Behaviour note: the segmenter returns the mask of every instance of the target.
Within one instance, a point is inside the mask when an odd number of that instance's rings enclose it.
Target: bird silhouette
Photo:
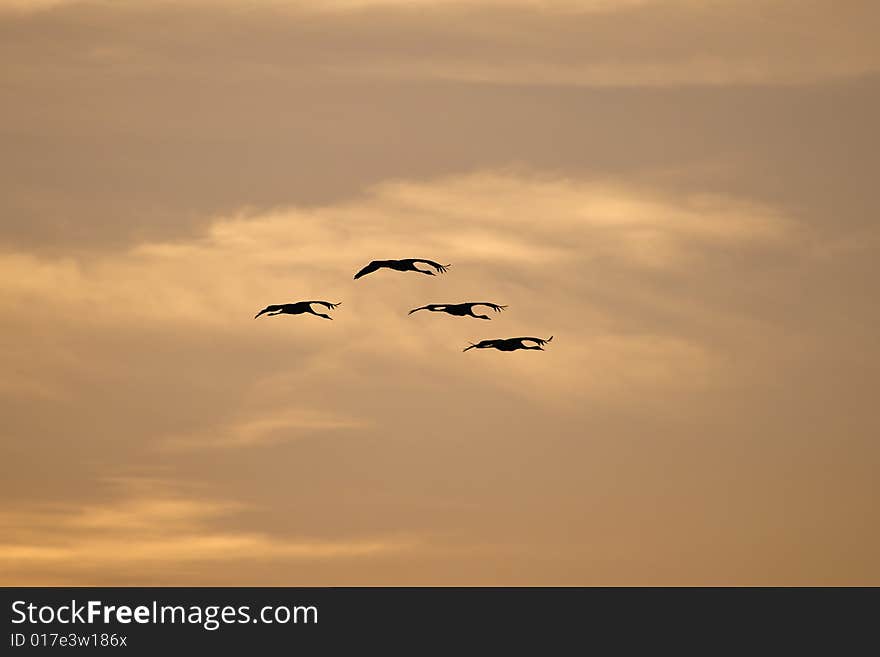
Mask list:
[[[472,343],[462,351],[467,351],[471,349],[482,349],[493,348],[502,351],[529,350],[544,350],[542,346],[552,341],[553,335],[546,339],[530,337],[520,337],[501,339],[494,339],[484,340],[476,344]],[[530,341],[537,344],[534,346],[525,346],[524,341]]]
[[[427,310],[433,312],[443,312],[454,316],[461,317],[467,316],[487,320],[491,319],[488,315],[476,315],[473,310],[475,306],[486,306],[497,312],[504,310],[508,306],[485,302],[466,302],[457,304],[429,304],[409,311],[409,315],[421,310]]]
[[[450,265],[443,265],[431,260],[423,259],[403,259],[399,260],[375,260],[371,262],[354,275],[355,280],[382,268],[386,268],[401,272],[412,271],[434,276],[437,273],[445,273]],[[437,271],[424,270],[416,267],[416,263],[423,263],[435,269]]]
[[[307,313],[313,314],[319,317],[332,320],[329,315],[316,312],[312,307],[312,303],[324,306],[330,309],[336,308],[341,303],[332,303],[324,301],[298,301],[300,302],[276,305],[269,305],[258,313],[255,317],[255,319],[264,314],[269,314],[266,316],[273,316],[283,314],[297,315]]]

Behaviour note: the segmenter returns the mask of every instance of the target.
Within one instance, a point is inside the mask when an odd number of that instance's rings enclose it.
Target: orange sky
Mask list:
[[[196,585],[531,584],[879,584],[878,445],[877,173],[880,166],[880,56],[878,3],[828,0],[496,0],[409,2],[403,0],[106,2],[0,0],[0,519],[0,584]],[[372,258],[428,257],[454,266],[441,278],[383,271],[354,282],[351,275]],[[510,306],[490,322],[406,311],[421,304],[485,299]],[[252,319],[260,307],[302,299],[342,301],[331,322],[308,316]],[[460,351],[470,342],[494,337],[555,335],[545,352]]]

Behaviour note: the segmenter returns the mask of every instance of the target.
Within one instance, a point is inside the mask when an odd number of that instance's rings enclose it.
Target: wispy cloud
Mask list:
[[[256,305],[274,300],[271,290],[285,297],[291,294],[277,276],[296,276],[299,297],[321,298],[340,294],[341,284],[366,260],[403,253],[432,257],[488,266],[520,263],[521,277],[532,276],[543,267],[589,267],[592,260],[606,258],[634,267],[677,268],[710,250],[739,245],[779,246],[793,234],[794,224],[776,209],[732,197],[666,194],[616,182],[544,178],[495,171],[424,182],[385,183],[357,201],[313,209],[289,209],[217,219],[204,238],[179,242],[143,244],[124,254],[113,254],[88,262],[13,254],[0,256],[0,303],[51,303],[56,314],[68,303],[92,317],[164,321],[182,320],[224,324]]]
[[[160,70],[240,77],[242,73],[278,78],[326,76],[457,80],[477,83],[594,86],[640,86],[810,83],[823,80],[876,73],[880,68],[880,55],[870,27],[878,21],[875,3],[822,0],[730,0],[708,3],[691,0],[593,1],[554,0],[486,0],[434,2],[407,0],[335,0],[331,2],[252,2],[244,12],[239,3],[189,2],[78,3],[49,0],[6,0],[0,7],[15,11],[63,9],[63,18],[87,26],[80,18],[99,16],[101,24],[119,25],[120,29],[102,32],[98,40],[76,41],[76,54],[66,65],[88,64],[119,74]],[[246,41],[248,57],[240,57],[242,25],[261,37]],[[151,22],[162,20],[161,48],[157,48]],[[195,49],[211,55],[195,58],[172,57]],[[211,28],[192,31],[194,19]],[[31,71],[36,62],[14,64]]]
[[[319,432],[354,429],[362,429],[367,425],[363,422],[312,409],[284,409],[280,410],[267,410],[252,417],[240,420],[232,420],[227,423],[195,433],[169,436],[166,440],[167,448],[172,450],[202,448],[248,448],[260,445],[266,445],[297,438]]]
[[[154,486],[142,481],[127,481],[110,502],[77,506],[73,503],[31,509],[28,513],[0,514],[0,525],[6,529],[0,545],[0,577],[6,583],[85,584],[93,582],[99,568],[101,578],[123,577],[127,580],[144,584],[187,577],[194,565],[253,561],[278,562],[368,558],[383,554],[407,552],[415,548],[419,541],[399,536],[349,539],[293,538],[231,528],[230,518],[252,511],[240,503],[202,499],[183,495],[167,485]]]
[[[1,129],[0,210],[0,581],[27,584],[158,584],[863,583],[877,580],[877,424],[876,183],[880,4],[853,0],[598,0],[58,1],[0,1]],[[450,273],[435,277],[382,272],[354,281],[352,274],[372,258],[423,256],[453,263]],[[264,305],[301,299],[342,301],[331,322],[311,316],[253,319]],[[490,321],[406,311],[419,305],[480,299],[509,305]],[[467,343],[487,338],[554,334],[546,352],[461,351]]]
[[[305,339],[311,356],[299,362],[297,383],[290,388],[290,399],[301,398],[311,379],[355,383],[359,364],[382,367],[376,354],[444,371],[455,365],[434,358],[438,347],[454,353],[488,326],[455,325],[470,332],[452,338],[451,323],[406,317],[406,309],[427,302],[442,302],[487,296],[513,306],[499,331],[529,335],[561,331],[566,358],[588,371],[600,364],[606,374],[589,385],[572,386],[572,371],[547,358],[540,362],[511,359],[482,366],[477,377],[503,385],[527,375],[543,379],[542,390],[527,393],[552,398],[617,395],[642,386],[667,385],[674,381],[705,382],[719,362],[707,345],[653,328],[621,333],[597,283],[615,272],[664,272],[674,276],[736,249],[789,251],[798,235],[790,218],[774,208],[731,197],[666,193],[626,182],[533,175],[526,172],[491,171],[427,181],[400,181],[381,184],[359,199],[316,208],[292,208],[216,219],[202,238],[149,244],[87,261],[20,255],[0,256],[0,307],[23,322],[51,316],[77,326],[173,331],[181,327],[248,343],[258,335],[278,349],[300,351]],[[194,430],[174,434],[167,444],[187,446],[243,447],[276,443],[309,433],[363,428],[364,420],[341,415],[307,393],[304,405],[279,398],[274,406],[248,404]],[[373,258],[408,256],[440,258],[454,265],[440,292],[411,277],[380,274],[354,282],[351,273]],[[254,312],[267,304],[307,298],[343,301],[335,323],[310,317],[253,319]],[[616,303],[639,289],[619,283]],[[24,372],[35,372],[21,357],[9,356]],[[42,380],[25,377],[30,389],[39,389]],[[589,318],[587,324],[573,323],[568,317]]]

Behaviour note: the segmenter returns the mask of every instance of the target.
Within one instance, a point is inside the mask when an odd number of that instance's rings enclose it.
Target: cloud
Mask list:
[[[361,200],[313,209],[293,208],[216,219],[204,237],[191,240],[142,244],[122,254],[111,254],[87,261],[12,253],[0,256],[3,279],[0,300],[8,304],[51,304],[53,314],[72,305],[94,317],[165,322],[179,320],[202,323],[238,324],[239,315],[271,300],[265,281],[296,275],[299,296],[336,300],[352,272],[371,259],[409,253],[481,267],[518,267],[514,280],[525,283],[530,277],[552,278],[554,268],[562,272],[571,267],[586,269],[601,260],[627,267],[676,270],[709,252],[742,246],[778,248],[795,234],[794,224],[777,210],[754,202],[714,195],[671,195],[622,183],[535,176],[508,172],[480,172],[425,182],[394,182],[377,186]],[[282,290],[288,286],[279,281],[267,287]],[[326,330],[313,321],[311,328]]]
[[[0,254],[3,277],[0,300],[8,305],[40,305],[55,314],[72,307],[92,318],[164,322],[183,321],[227,325],[239,323],[241,314],[291,292],[281,277],[296,278],[297,296],[336,300],[341,291],[353,290],[350,273],[374,257],[394,257],[404,252],[451,261],[470,267],[516,267],[513,282],[525,283],[533,277],[553,278],[572,266],[584,271],[600,261],[624,267],[676,270],[711,252],[735,248],[789,248],[796,231],[793,222],[772,207],[720,195],[670,194],[621,182],[541,176],[521,172],[489,171],[422,182],[391,182],[376,186],[359,200],[315,208],[293,208],[216,218],[203,237],[172,242],[145,243],[121,253],[111,253],[86,260],[73,257],[43,257],[22,253]],[[324,322],[303,323],[312,329],[326,331]],[[457,277],[451,273],[443,280],[454,285]],[[382,275],[358,283],[363,288]]]
[[[814,527],[816,503],[852,514],[835,514],[834,534],[876,546],[867,503],[876,448],[870,423],[871,360],[862,337],[841,314],[829,322],[815,310],[839,298],[803,281],[820,282],[831,268],[862,252],[845,239],[817,252],[815,231],[783,208],[736,194],[698,193],[638,177],[534,171],[523,167],[387,181],[354,198],[317,205],[249,209],[213,216],[199,235],[139,242],[134,247],[58,255],[22,251],[0,255],[4,438],[2,540],[3,582],[32,584],[479,583],[742,582],[741,559],[750,559],[750,573],[770,568]],[[438,278],[382,271],[354,282],[352,275],[366,260],[415,254],[454,263],[450,272]],[[479,298],[510,305],[490,322],[406,311],[419,304]],[[265,304],[301,298],[342,301],[331,322],[312,317],[252,318]],[[460,352],[469,341],[491,337],[556,335],[546,352]],[[838,553],[811,552],[789,570],[792,580],[835,571]],[[861,383],[841,398],[822,374],[830,370]],[[752,547],[784,526],[795,527],[757,557]],[[872,572],[866,555],[836,582]],[[108,471],[124,478],[121,491],[105,483]],[[680,554],[700,550],[698,564],[682,564]]]
[[[130,480],[117,482],[115,500],[79,506],[73,503],[58,504],[51,508],[36,508],[23,512],[0,514],[0,524],[5,530],[0,546],[0,577],[6,582],[53,584],[89,584],[100,573],[101,578],[123,578],[144,584],[181,577],[185,579],[199,569],[219,563],[299,561],[310,562],[372,558],[376,556],[410,551],[419,544],[413,539],[399,536],[346,540],[285,537],[233,529],[228,517],[249,513],[243,504],[188,497],[166,484]]]
[[[359,199],[313,208],[283,208],[216,218],[202,237],[142,244],[123,252],[85,259],[17,254],[0,255],[0,310],[51,342],[32,341],[33,349],[8,351],[5,357],[14,376],[6,384],[18,397],[53,395],[62,400],[75,398],[58,367],[100,378],[119,369],[98,344],[76,348],[62,346],[45,325],[63,321],[71,340],[88,345],[94,336],[119,333],[144,345],[121,357],[143,375],[156,369],[150,358],[158,335],[170,344],[180,343],[180,331],[205,344],[185,348],[176,359],[194,363],[186,375],[189,385],[208,386],[228,368],[243,378],[237,396],[197,424],[165,431],[161,449],[265,448],[305,436],[361,435],[384,422],[369,400],[396,393],[395,381],[428,376],[451,385],[466,371],[473,394],[492,389],[534,404],[576,406],[586,400],[616,406],[654,389],[683,392],[721,384],[733,363],[725,351],[663,322],[632,324],[621,320],[621,308],[649,308],[688,319],[702,310],[643,290],[642,277],[662,275],[677,278],[739,252],[788,252],[799,235],[791,220],[774,208],[732,197],[670,193],[620,180],[563,177],[517,170],[498,170],[420,181],[391,181],[375,187]],[[540,358],[494,358],[483,353],[459,353],[469,342],[487,337],[554,334],[557,340]],[[491,323],[476,325],[445,316],[407,317],[406,310],[426,303],[471,299],[510,304],[510,309]],[[351,274],[373,258],[421,256],[454,263],[442,281],[384,272],[353,282]],[[302,299],[343,301],[333,323],[309,316],[252,319],[256,311],[268,304]],[[717,322],[751,331],[748,319],[719,315]],[[205,363],[199,354],[219,348],[219,341],[226,345]],[[265,360],[250,363],[250,354],[266,352]],[[541,386],[521,386],[522,380],[541,380]],[[388,384],[374,381],[384,371]],[[605,288],[615,279],[613,295]]]
[[[877,5],[870,3],[794,0],[594,2],[509,1],[135,2],[14,3],[0,3],[2,243],[0,247],[0,529],[4,583],[139,584],[863,583],[875,580],[878,536],[872,514],[876,472],[876,225]],[[442,278],[381,272],[353,282],[353,272],[371,258],[419,255],[454,263]],[[480,298],[510,305],[490,322],[406,311],[420,304]],[[312,317],[252,318],[267,303],[306,298],[343,301],[332,322]],[[461,352],[467,343],[487,337],[556,335],[546,352]]]
[[[643,4],[658,0],[323,0],[251,0],[250,5],[255,8],[261,7],[290,8],[297,10],[324,11],[336,11],[359,10],[371,7],[379,7],[420,8],[425,5],[434,6],[455,6],[468,5],[514,7],[521,6],[539,9],[561,9],[581,11],[605,11],[623,6]],[[37,10],[64,4],[89,4],[89,0],[0,0],[0,7]],[[179,0],[173,3],[166,0],[166,4],[188,4],[197,6],[222,5],[223,3],[211,3],[204,0]]]
[[[28,12],[45,10],[65,4],[69,4],[77,0],[0,0],[0,11]]]
[[[295,409],[283,408],[278,410],[266,410],[246,419],[229,421],[218,427],[187,435],[172,435],[167,438],[167,445],[170,450],[201,448],[248,448],[321,432],[363,428],[365,423],[310,409]]]
[[[249,206],[258,214],[276,207],[327,205],[358,197],[367,187],[395,178],[422,179],[519,163],[538,169],[627,177],[659,170],[735,163],[741,187],[732,191],[723,175],[693,187],[778,203],[804,202],[810,213],[843,203],[869,212],[876,149],[870,147],[870,118],[876,107],[876,42],[872,32],[874,5],[825,2],[601,3],[588,12],[582,3],[461,3],[348,7],[282,3],[135,2],[120,3],[65,3],[47,11],[0,15],[4,159],[0,164],[0,211],[4,218],[2,248],[63,252],[117,248],[199,234],[215,218]]]
[[[80,40],[72,29],[72,57],[59,66],[85,70],[96,66],[114,75],[147,74],[163,71],[207,77],[268,76],[273,79],[313,79],[317,75],[363,76],[370,78],[441,79],[497,84],[635,86],[811,83],[841,77],[868,75],[880,71],[880,55],[870,27],[878,21],[878,11],[874,3],[821,0],[756,0],[703,3],[692,0],[647,0],[639,2],[501,1],[408,2],[391,0],[342,0],[328,3],[255,2],[248,5],[201,2],[101,4],[90,3],[14,2],[3,5],[19,10],[31,8],[44,10],[23,20],[41,20],[68,37],[56,16],[91,33],[90,20],[117,28]],[[12,70],[33,72],[48,61],[18,62]],[[158,38],[153,25],[158,21],[165,27]],[[194,52],[211,53],[204,57],[183,57]],[[251,38],[242,39],[244,28]]]

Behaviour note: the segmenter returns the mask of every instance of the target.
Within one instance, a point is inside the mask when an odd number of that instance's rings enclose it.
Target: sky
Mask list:
[[[869,0],[505,0],[156,1],[0,0],[0,585],[880,585],[878,350],[878,171],[880,167],[880,5]],[[427,258],[454,265],[442,277],[381,271],[356,281],[351,276],[373,258]],[[308,315],[253,319],[265,305],[305,299],[340,301],[332,322]],[[468,299],[509,305],[489,321],[407,310]],[[461,350],[471,341],[524,335],[555,338],[543,351]]]

